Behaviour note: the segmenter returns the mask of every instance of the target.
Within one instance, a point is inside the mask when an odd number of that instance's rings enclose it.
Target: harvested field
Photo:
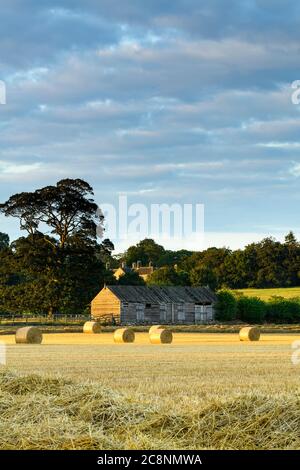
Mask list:
[[[148,333],[136,333],[136,342],[131,344],[114,344],[112,332],[99,335],[69,334],[45,334],[42,345],[14,345],[14,335],[0,338],[7,343],[7,368],[1,367],[0,390],[0,448],[27,448],[170,449],[183,449],[224,448],[229,449],[300,448],[300,367],[291,364],[291,342],[300,339],[299,335],[272,335],[262,334],[259,342],[240,342],[237,334],[202,334],[174,333],[173,344],[151,346]]]

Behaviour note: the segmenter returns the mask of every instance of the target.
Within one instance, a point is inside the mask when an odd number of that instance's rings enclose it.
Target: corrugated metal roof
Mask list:
[[[128,286],[114,285],[112,286],[106,286],[121,300],[127,302],[158,303],[162,302],[171,303],[184,303],[188,302],[195,303],[211,303],[215,302],[217,298],[214,292],[207,287],[170,286],[166,287],[152,286]]]

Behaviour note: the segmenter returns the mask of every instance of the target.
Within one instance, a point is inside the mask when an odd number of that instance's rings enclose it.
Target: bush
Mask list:
[[[272,297],[267,304],[267,312],[266,317],[267,321],[277,323],[282,323],[295,322],[300,320],[300,304],[298,299],[286,299],[282,297]]]
[[[266,304],[260,299],[256,297],[251,297],[241,296],[237,301],[237,317],[241,320],[250,323],[261,323],[264,321],[266,314]]]
[[[237,302],[235,296],[231,292],[224,290],[218,292],[217,296],[218,298],[216,305],[216,320],[223,321],[230,321],[236,319],[237,309]]]

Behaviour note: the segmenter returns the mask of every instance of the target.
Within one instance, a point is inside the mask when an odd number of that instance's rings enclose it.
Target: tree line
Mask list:
[[[300,245],[293,233],[287,234],[283,243],[268,237],[258,243],[253,243],[240,250],[213,247],[203,251],[168,250],[151,239],[146,239],[127,249],[125,253],[115,255],[113,245],[109,239],[98,240],[97,235],[97,227],[104,224],[103,216],[94,200],[93,189],[88,183],[80,179],[64,179],[54,185],[41,188],[34,191],[16,194],[0,205],[0,211],[4,216],[18,219],[22,236],[11,242],[5,233],[0,233],[0,314],[7,313],[54,314],[52,313],[73,314],[89,313],[90,301],[105,284],[144,285],[144,280],[134,271],[128,272],[117,281],[113,275],[113,270],[123,262],[130,266],[138,261],[145,267],[151,262],[156,268],[146,283],[160,285],[207,285],[216,290],[227,288],[236,289],[251,287],[261,288],[270,287],[291,287],[300,285]]]
[[[215,290],[223,288],[235,289],[250,288],[295,287],[300,285],[300,243],[291,231],[282,243],[270,237],[264,239],[260,242],[247,245],[244,249],[234,250],[212,247],[202,251],[191,252],[186,250],[173,251],[167,250],[150,239],[146,239],[128,249],[121,259],[129,264],[138,259],[145,265],[151,261],[158,269],[151,276],[149,283],[164,285],[208,285]]]

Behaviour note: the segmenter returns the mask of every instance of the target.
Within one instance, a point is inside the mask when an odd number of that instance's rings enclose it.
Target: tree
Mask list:
[[[161,267],[166,266],[172,266],[177,265],[181,267],[183,262],[187,260],[193,253],[193,252],[183,249],[181,250],[175,251],[169,250],[165,250],[165,252],[160,257],[157,262],[157,266]]]
[[[100,249],[100,253],[104,256],[111,257],[112,253],[113,252],[115,248],[114,249],[114,244],[108,239],[104,239],[102,243],[101,244]]]
[[[247,286],[248,276],[247,266],[246,262],[246,258],[243,250],[236,250],[229,255],[224,261],[222,277],[223,283],[226,287],[234,289],[242,288]]]
[[[201,252],[196,252],[182,261],[182,266],[186,271],[190,273],[191,283],[197,285],[206,283],[217,288],[230,288],[235,289],[251,287],[263,288],[270,287],[276,287],[295,286],[300,285],[300,245],[294,234],[291,231],[285,238],[284,244],[279,242],[270,237],[265,239],[258,243],[252,243],[248,245],[242,250],[231,251],[225,248],[210,248]]]
[[[117,284],[122,285],[145,286],[145,282],[143,279],[137,272],[133,271],[132,272],[128,272],[121,276],[120,277],[117,282]]]
[[[151,262],[156,265],[161,257],[165,252],[164,248],[160,245],[156,243],[153,239],[145,239],[141,241],[136,245],[129,247],[124,255],[124,259],[129,266],[134,262],[140,261],[144,266],[149,264]]]
[[[1,251],[8,248],[10,243],[9,236],[7,234],[0,232],[0,251]]]
[[[60,181],[54,186],[48,186],[37,190],[33,192],[21,193],[11,196],[4,204],[0,204],[0,211],[6,216],[14,217],[19,219],[21,230],[25,230],[32,235],[38,232],[41,224],[45,224],[50,230],[52,235],[58,238],[60,247],[64,248],[70,238],[76,235],[88,239],[95,240],[97,224],[103,224],[103,216],[99,214],[98,207],[91,198],[93,191],[90,185],[81,179],[65,179]]]
[[[300,281],[300,245],[292,231],[285,236],[285,241],[283,246],[284,250],[283,268],[285,272],[285,286],[295,286],[299,285]]]
[[[296,238],[293,232],[291,230],[285,237],[285,244],[291,246],[298,246],[298,243]]]
[[[104,284],[105,272],[103,264],[97,257],[93,246],[85,244],[82,240],[76,240],[65,248],[64,257],[58,260],[60,250],[58,242],[53,238],[47,242],[43,234],[38,233],[27,237],[21,237],[12,244],[12,250],[2,258],[1,271],[6,275],[1,277],[0,286],[1,296],[3,304],[2,309],[16,313],[30,312],[34,314],[48,313],[50,315],[57,312],[65,314],[83,313],[91,300]],[[54,256],[53,247],[56,243],[58,253]]]
[[[284,248],[281,243],[274,240],[273,238],[269,237],[261,241],[257,246],[257,274],[255,283],[257,287],[265,288],[270,287],[280,287],[285,285],[286,281],[286,276],[283,268],[284,254]]]
[[[108,265],[111,269],[112,267],[117,268],[119,264],[119,262],[113,257],[112,253],[114,250],[114,244],[108,239],[104,239],[100,245],[99,244],[98,253],[99,259],[104,263],[102,264]]]
[[[111,253],[113,247],[107,239],[101,245],[97,244],[96,223],[103,224],[103,217],[98,215],[98,208],[92,198],[93,190],[84,180],[73,180],[67,179],[59,182],[54,186],[49,186],[30,193],[23,193],[12,196],[9,200],[0,206],[1,210],[5,215],[19,218],[21,229],[26,230],[28,235],[17,240],[13,245],[9,263],[17,275],[18,281],[13,285],[6,280],[2,286],[3,291],[7,300],[6,305],[14,309],[29,310],[35,312],[47,311],[51,316],[53,312],[74,313],[82,312],[103,284],[105,271],[100,255]]]
[[[34,305],[38,305],[39,313],[44,313],[45,309],[44,304],[46,298],[49,310],[53,304],[53,292],[50,299],[47,294],[50,285],[55,286],[56,279],[53,272],[54,268],[51,244],[45,243],[44,237],[39,234],[35,234],[28,237],[23,237],[12,243],[11,248],[2,258],[1,269],[3,275],[1,277],[1,291],[3,304],[3,308],[14,313],[21,313],[24,311],[30,311],[33,313],[38,313]]]
[[[199,264],[194,268],[192,270],[190,274],[190,278],[192,286],[208,286],[212,289],[214,290],[216,289],[218,285],[218,281],[217,276],[215,270],[208,265],[206,264],[201,264],[203,263]]]
[[[192,285],[208,285],[214,289],[223,285],[224,281],[224,264],[227,258],[231,255],[231,251],[226,248],[217,248],[213,247],[201,252],[195,253],[183,263],[183,269],[189,272]]]
[[[154,271],[149,278],[147,282],[148,285],[168,286],[172,286],[189,285],[188,274],[183,271],[175,271],[174,267],[166,266]]]

